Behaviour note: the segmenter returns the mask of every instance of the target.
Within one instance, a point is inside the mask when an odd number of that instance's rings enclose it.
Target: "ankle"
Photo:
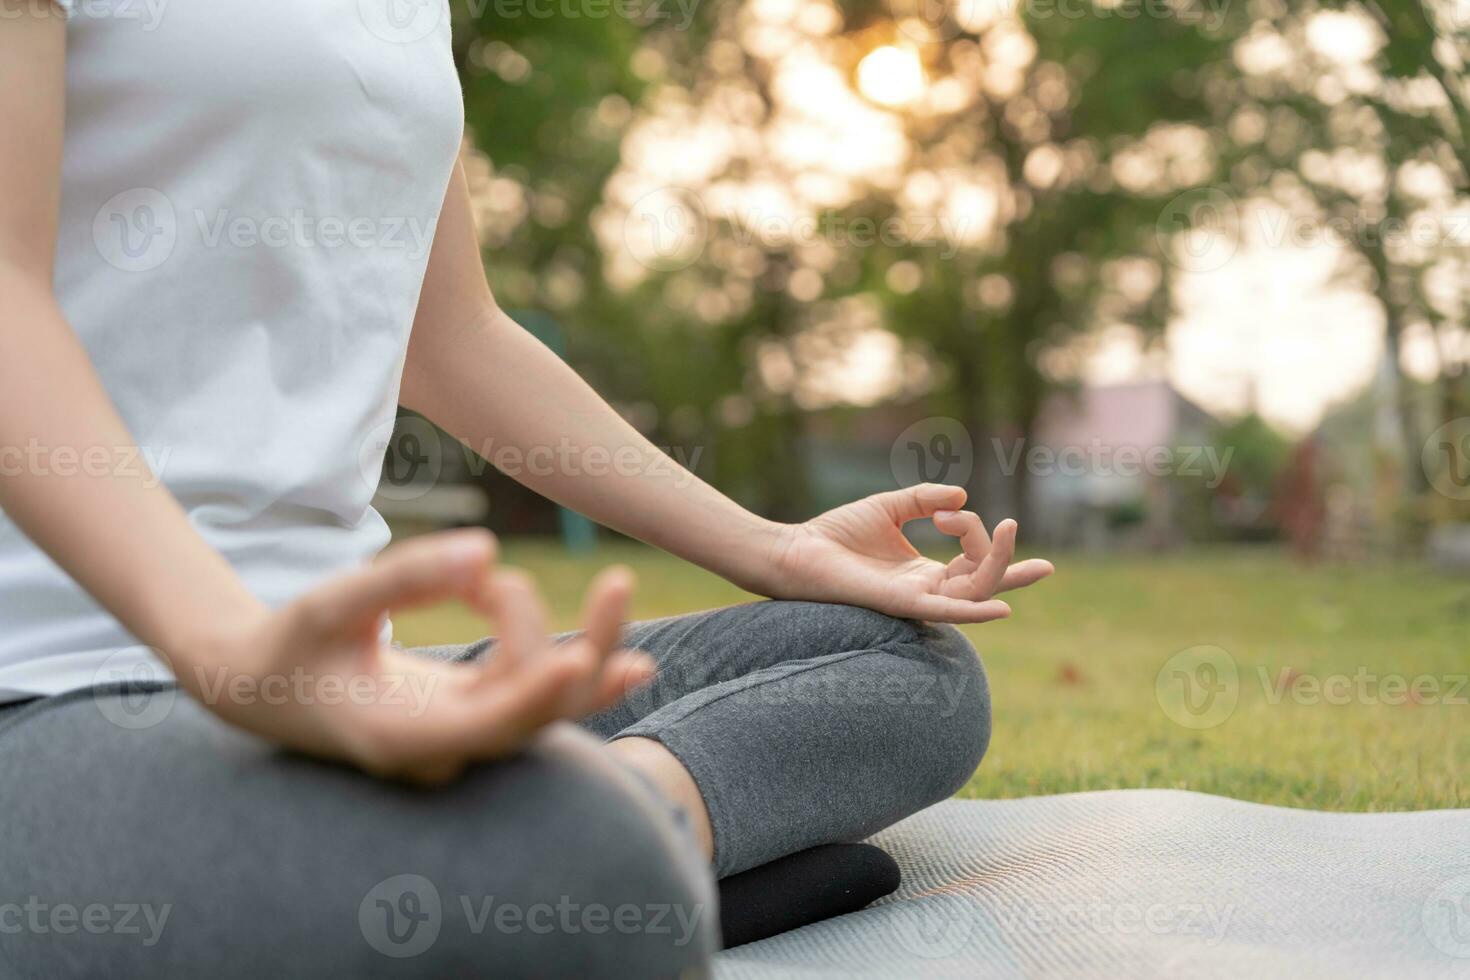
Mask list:
[[[690,830],[706,859],[712,861],[714,849],[713,829],[706,804],[692,776],[679,760],[664,746],[655,740],[642,737],[627,737],[610,742],[607,746],[623,764],[628,766],[650,783],[671,802],[686,813]]]

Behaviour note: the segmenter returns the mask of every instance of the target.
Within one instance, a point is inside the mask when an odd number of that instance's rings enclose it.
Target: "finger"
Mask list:
[[[601,660],[588,644],[582,643],[582,652],[585,657],[586,675],[583,680],[567,688],[558,710],[558,718],[576,721],[621,701],[627,692],[651,679],[657,669],[654,661],[645,654],[621,649]]]
[[[1054,574],[1055,569],[1051,562],[1040,559],[1032,559],[1012,565],[1006,572],[997,588],[996,593],[1011,591],[1029,586]]]
[[[975,512],[939,510],[933,516],[933,522],[936,528],[947,535],[958,537],[965,557],[970,561],[977,564],[985,559],[991,549],[991,540],[980,517]]]
[[[349,756],[370,773],[432,783],[454,772],[454,763],[498,757],[514,751],[547,725],[561,718],[561,701],[566,689],[585,680],[591,665],[549,650],[546,655],[527,660],[495,684],[482,684],[475,665],[441,664],[433,674],[432,701],[413,711],[389,710],[355,712],[355,722],[344,734],[351,746]]]
[[[964,599],[931,594],[918,597],[912,604],[911,617],[928,621],[958,624],[979,624],[1007,618],[1011,612],[1009,605],[1001,600],[991,600],[980,602]]]
[[[420,537],[389,549],[368,567],[335,580],[309,594],[300,603],[306,628],[319,635],[356,627],[374,627],[388,610],[424,605],[467,594],[475,588],[495,555],[496,543],[492,535],[479,528]]]
[[[605,659],[619,649],[628,606],[635,584],[635,578],[631,570],[622,566],[615,566],[604,570],[594,580],[588,591],[583,610],[582,621],[585,640]]]
[[[583,667],[557,650],[519,663],[491,685],[476,680],[452,693],[442,691],[435,703],[435,710],[412,719],[403,719],[401,735],[405,749],[422,758],[486,759],[499,757],[516,750],[543,728],[561,718],[560,703],[567,689],[583,680]]]
[[[940,510],[956,510],[964,504],[967,495],[963,488],[941,484],[921,484],[916,486],[874,495],[872,498],[897,525],[931,516]]]
[[[622,701],[629,692],[649,682],[656,674],[656,665],[653,659],[646,654],[629,651],[619,651],[609,658],[599,679],[589,712],[601,711]]]
[[[507,569],[493,573],[487,593],[488,606],[499,633],[496,656],[508,658],[495,673],[500,674],[516,669],[520,661],[535,656],[547,646],[547,631],[548,613],[532,578],[519,570]]]
[[[548,651],[526,664],[502,685],[510,728],[517,738],[526,738],[553,722],[578,716],[589,697],[589,684],[598,674],[600,661],[587,643],[574,641]]]
[[[973,573],[966,580],[960,580],[959,586],[963,591],[957,593],[960,597],[983,601],[994,596],[1013,558],[1018,525],[1014,520],[1006,519],[997,527],[991,550]]]

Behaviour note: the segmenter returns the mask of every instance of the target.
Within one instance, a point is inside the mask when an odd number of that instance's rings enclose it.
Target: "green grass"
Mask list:
[[[962,795],[991,798],[1127,787],[1183,788],[1274,804],[1334,810],[1399,810],[1470,805],[1470,633],[1470,582],[1446,579],[1418,566],[1300,566],[1272,553],[1222,551],[1163,557],[1062,558],[1058,577],[1014,598],[1011,621],[966,629],[988,664],[996,720],[989,755]],[[637,545],[605,546],[594,559],[570,557],[554,545],[511,542],[505,560],[535,573],[561,626],[571,628],[582,589],[599,566],[617,560],[635,567],[641,582],[634,613],[641,619],[742,601],[746,595],[712,575]],[[1170,719],[1156,694],[1156,678],[1172,654],[1203,644],[1225,649],[1238,665],[1238,703],[1231,715],[1213,728],[1189,728]],[[485,624],[464,608],[450,607],[395,616],[400,640],[412,645],[467,641],[486,632]],[[1347,704],[1309,698],[1304,684],[1342,674],[1352,683]],[[1432,677],[1440,688],[1415,700],[1371,679]],[[1283,670],[1295,672],[1302,701],[1272,691]]]

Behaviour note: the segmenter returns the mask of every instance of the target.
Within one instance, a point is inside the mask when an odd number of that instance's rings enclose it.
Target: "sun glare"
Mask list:
[[[917,52],[911,48],[886,45],[875,49],[860,61],[857,71],[858,86],[863,95],[874,102],[888,106],[901,106],[914,102],[922,93],[927,80]]]

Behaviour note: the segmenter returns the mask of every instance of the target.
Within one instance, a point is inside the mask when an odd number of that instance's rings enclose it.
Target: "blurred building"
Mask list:
[[[948,442],[963,459],[943,481],[964,484],[972,490],[971,505],[990,523],[1018,514],[1027,522],[1022,535],[1028,543],[1083,548],[1166,547],[1191,539],[1205,521],[1189,519],[1209,510],[1214,491],[1224,483],[1229,461],[1216,446],[1220,422],[1162,380],[1127,384],[1089,386],[1048,396],[1030,440],[1017,434],[971,433]],[[835,506],[880,489],[913,482],[906,450],[916,427],[955,421],[927,419],[921,406],[892,405],[855,412],[816,413],[809,418],[805,458],[813,497],[820,507]]]
[[[1186,498],[1195,499],[1223,484],[1229,462],[1217,448],[1218,421],[1163,380],[1089,387],[1049,395],[1037,420],[1026,485],[1031,536],[1055,544],[1099,549],[1128,546],[1158,548],[1179,544],[1190,536],[1189,523],[1185,520]]]

